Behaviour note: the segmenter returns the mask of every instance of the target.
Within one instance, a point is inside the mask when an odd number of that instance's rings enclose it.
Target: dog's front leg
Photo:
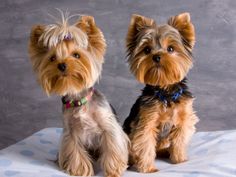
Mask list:
[[[128,146],[129,142],[128,137],[123,131],[121,127],[116,120],[115,116],[111,113],[107,113],[109,114],[106,114],[107,118],[105,119],[104,120],[103,124],[100,124],[103,130],[103,132],[101,136],[101,156],[99,160],[104,171],[104,175],[107,177],[120,177],[126,169],[127,168],[128,158]]]
[[[170,157],[172,163],[179,163],[187,161],[187,147],[191,138],[195,131],[195,125],[198,121],[198,117],[197,117],[192,109],[192,103],[190,100],[186,107],[183,107],[183,108],[179,110],[178,121],[179,122],[177,126],[173,131],[171,134],[171,145],[169,149]]]
[[[129,136],[131,141],[130,160],[137,169],[139,172],[146,173],[150,173],[158,171],[154,164],[156,155],[156,151],[157,133],[156,120],[155,118],[151,119],[152,118],[145,119],[147,118],[143,117],[142,118],[141,117],[137,126],[131,133]]]
[[[74,132],[69,132],[68,130],[64,130],[62,137],[60,150],[59,151],[59,157],[58,161],[59,163],[59,167],[67,172],[68,174],[76,176],[91,176],[94,174],[93,167],[88,154],[84,148],[78,137],[76,136]]]

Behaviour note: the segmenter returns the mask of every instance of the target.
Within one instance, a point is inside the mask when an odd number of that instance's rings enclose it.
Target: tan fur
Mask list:
[[[147,107],[143,108],[140,112],[140,119],[139,123],[133,130],[129,136],[130,138],[132,147],[130,151],[131,160],[135,165],[139,172],[153,172],[155,168],[154,162],[156,155],[158,158],[158,152],[165,151],[170,152],[170,158],[173,163],[178,163],[183,162],[187,160],[186,149],[187,145],[195,131],[195,125],[198,121],[198,119],[194,112],[192,108],[192,100],[182,100],[180,104],[174,105],[170,108],[163,107],[160,103],[156,103],[153,107]],[[169,123],[173,125],[171,132],[165,139],[158,140],[158,136],[160,131],[159,126],[165,123]]]
[[[133,130],[129,136],[130,140],[131,140],[130,159],[131,163],[135,165],[139,172],[147,173],[150,172],[154,172],[158,170],[155,167],[154,161],[156,156],[155,148],[156,146],[157,132],[157,128],[156,126],[158,118],[158,115],[155,115],[156,119],[150,119],[150,115],[151,117],[153,115],[151,114],[156,112],[150,112],[149,110],[141,110],[141,118],[138,124]]]
[[[82,16],[81,19],[76,25],[77,26],[82,30],[88,34],[89,46],[89,50],[93,50],[91,52],[95,53],[98,58],[102,60],[105,53],[106,47],[104,44],[105,43],[104,37],[101,31],[97,28],[96,29],[94,18],[90,16]],[[98,39],[100,40],[97,40]],[[92,46],[94,47],[91,47]]]
[[[105,40],[103,34],[96,24],[93,17],[89,16],[82,16],[80,20],[73,25],[69,25],[68,21],[69,17],[65,17],[62,13],[62,21],[55,24],[47,25],[38,25],[32,28],[29,46],[29,53],[33,68],[37,75],[40,84],[44,90],[48,95],[55,94],[67,97],[74,100],[79,100],[89,94],[90,90],[99,78],[102,70],[102,65],[104,61],[106,46]],[[90,176],[94,175],[93,164],[93,160],[98,159],[106,177],[120,177],[127,167],[128,159],[128,151],[129,141],[128,136],[124,133],[104,95],[102,95],[99,91],[95,90],[90,101],[81,107],[70,108],[68,109],[63,108],[63,113],[64,117],[63,122],[64,128],[58,156],[58,163],[60,168],[70,175],[83,176]],[[64,64],[65,69],[60,69],[62,64]]]
[[[194,28],[190,20],[190,17],[185,17],[189,14],[186,13],[175,17],[171,17],[169,21],[169,25],[157,26],[153,20],[149,18],[136,15],[133,15],[130,24],[126,40],[128,49],[130,56],[128,60],[130,64],[130,69],[132,73],[136,76],[136,79],[142,83],[153,85],[159,85],[163,87],[167,85],[173,84],[181,80],[185,77],[189,70],[192,66],[192,62],[191,57],[185,49],[184,46],[189,49],[192,49],[195,40],[194,33]],[[160,55],[162,59],[157,68],[155,63],[153,63],[151,59],[153,55]],[[151,52],[148,56],[141,51],[147,46],[152,48]],[[168,46],[173,46],[176,52],[170,54],[166,51]],[[182,39],[183,39],[189,43],[182,45]]]
[[[110,110],[102,107],[95,103],[91,102],[82,109],[66,110],[64,112],[64,130],[63,135],[62,142],[59,155],[59,166],[64,169],[72,175],[90,176],[94,174],[93,169],[91,165],[93,157],[89,155],[87,149],[92,149],[96,150],[99,149],[101,156],[100,154],[99,160],[104,170],[105,176],[110,176],[119,177],[124,171],[127,167],[128,155],[128,138],[117,123],[116,119]]]
[[[190,44],[189,49],[192,49],[194,47],[195,41],[195,32],[193,24],[191,23],[190,14],[188,13],[182,13],[182,14],[172,17],[168,20],[168,24],[173,27],[177,29],[183,38]]]
[[[29,47],[29,52],[32,64],[35,71],[38,75],[38,80],[48,95],[55,93],[61,95],[65,95],[65,93],[70,87],[70,93],[75,94],[80,91],[85,87],[90,88],[97,80],[102,69],[101,65],[103,62],[103,57],[105,52],[106,46],[105,40],[103,35],[99,28],[96,27],[93,17],[83,16],[77,23],[71,26],[64,20],[60,26],[60,24],[42,25],[37,25],[32,28]],[[59,62],[65,62],[68,66],[68,76],[66,73],[61,74],[57,67]],[[91,28],[93,30],[85,31],[79,28],[83,24],[87,24],[87,28]],[[72,36],[74,40],[63,40],[62,37],[69,34]],[[80,55],[80,59],[75,61],[73,55],[77,51]],[[56,56],[56,61],[52,62],[50,60],[52,56]],[[93,24],[86,21],[91,21],[92,18]],[[87,51],[88,47],[90,51]]]
[[[183,80],[193,65],[191,53],[195,40],[194,26],[191,22],[189,13],[184,13],[173,17],[168,20],[168,24],[158,26],[153,19],[141,16],[136,14],[132,16],[126,40],[129,66],[131,71],[139,82],[153,86],[157,86],[167,90],[173,85]],[[129,119],[134,119],[130,124],[131,131],[129,137],[131,142],[130,157],[130,163],[134,165],[139,172],[148,173],[158,171],[154,163],[156,157],[169,154],[170,158],[173,163],[180,163],[187,160],[187,146],[191,138],[195,131],[195,124],[199,121],[192,107],[193,101],[192,97],[181,97],[178,103],[172,103],[167,106],[158,100],[154,101],[152,100],[147,103],[141,103],[137,117],[133,117],[131,113]],[[169,127],[170,131],[165,137],[161,137],[165,126]],[[156,62],[152,59],[156,55],[160,56],[160,61]],[[169,52],[168,49],[170,46],[174,49],[173,52]],[[150,50],[146,53],[147,46]],[[150,97],[154,99],[156,96]],[[145,97],[141,99],[146,100]]]

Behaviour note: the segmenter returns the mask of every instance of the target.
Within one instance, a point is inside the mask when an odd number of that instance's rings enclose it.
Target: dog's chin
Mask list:
[[[146,84],[154,86],[167,87],[176,83],[180,82],[184,77],[183,73],[174,71],[170,72],[165,71],[164,67],[163,67],[159,64],[156,65],[156,66],[148,70],[144,75],[143,83]]]
[[[85,80],[83,80],[81,76],[78,76],[76,77],[67,73],[64,73],[59,76],[55,76],[50,82],[51,88],[45,91],[49,94],[48,95],[56,94],[57,95],[63,96],[68,94],[71,95],[76,95],[82,91],[82,90],[86,88],[86,84],[87,85]]]

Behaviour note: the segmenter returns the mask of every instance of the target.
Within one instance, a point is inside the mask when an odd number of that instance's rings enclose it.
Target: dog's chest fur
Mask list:
[[[173,131],[181,125],[184,120],[182,120],[186,117],[182,115],[186,114],[186,109],[188,109],[190,103],[187,102],[190,102],[186,100],[182,100],[181,102],[177,104],[173,103],[170,107],[166,107],[161,104],[162,103],[157,102],[150,106],[141,108],[139,116],[143,119],[148,119],[145,121],[150,121],[150,119],[153,119],[155,123],[155,128],[158,135],[156,139],[161,140],[168,137]]]
[[[96,113],[91,109],[87,106],[85,106],[81,108],[76,108],[72,110],[74,111],[65,111],[64,114],[64,119],[65,127],[67,127],[75,132],[76,136],[78,136],[79,141],[85,146],[89,148],[92,147],[98,147],[99,145],[99,141],[102,131],[96,119]]]
[[[161,102],[157,100],[147,101],[145,97],[140,97],[137,101],[133,107],[129,116],[126,120],[124,125],[124,129],[128,134],[132,134],[135,129],[145,123],[146,127],[144,128],[148,128],[156,132],[157,137],[157,143],[163,146],[167,147],[175,134],[175,131],[179,129],[179,127],[183,125],[183,123],[190,121],[193,113],[192,106],[193,99],[190,97],[184,97],[180,99],[178,103],[173,103],[169,106],[164,106]],[[186,120],[187,117],[190,120]],[[165,142],[164,144],[161,142]]]
[[[161,89],[158,87],[150,86],[146,86],[143,90],[142,95],[138,98],[136,102],[133,106],[130,113],[123,126],[126,133],[130,134],[132,130],[138,125],[139,121],[146,121],[151,126],[155,123],[155,129],[157,129],[158,139],[162,139],[165,138],[184,121],[183,118],[187,112],[192,112],[192,98],[193,98],[191,94],[188,90],[186,83],[186,78],[184,80],[170,87],[168,91]],[[179,94],[176,100],[171,97],[177,93]],[[178,91],[181,90],[181,93]]]

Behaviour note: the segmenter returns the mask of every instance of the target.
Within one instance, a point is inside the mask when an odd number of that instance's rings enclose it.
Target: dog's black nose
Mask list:
[[[66,69],[66,64],[64,63],[59,63],[57,67],[60,71],[64,72]]]
[[[152,61],[153,60],[155,62],[159,63],[161,59],[161,56],[159,55],[153,55]]]

